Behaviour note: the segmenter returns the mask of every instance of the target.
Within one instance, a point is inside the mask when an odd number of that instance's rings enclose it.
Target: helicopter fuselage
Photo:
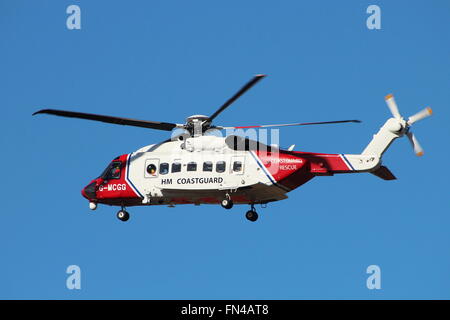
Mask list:
[[[308,153],[284,150],[259,144],[254,147],[245,146],[236,148],[229,138],[210,136],[202,136],[183,140],[176,140],[156,145],[149,145],[129,154],[125,154],[114,159],[102,176],[92,181],[81,193],[91,202],[121,206],[153,205],[206,204],[217,204],[227,197],[235,204],[263,204],[288,198],[286,194],[317,176],[330,176],[336,173],[343,173],[369,171],[379,165],[379,158],[354,155]],[[365,165],[361,164],[363,158]]]

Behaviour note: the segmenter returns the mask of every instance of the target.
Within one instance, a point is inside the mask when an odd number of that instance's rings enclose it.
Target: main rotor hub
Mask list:
[[[186,118],[186,123],[194,123],[198,121],[203,122],[209,120],[209,117],[205,115],[193,115]]]
[[[210,124],[210,119],[208,116],[204,115],[191,115],[193,116],[189,116],[186,120],[185,128],[194,136],[198,136],[202,135],[203,132],[207,130]]]

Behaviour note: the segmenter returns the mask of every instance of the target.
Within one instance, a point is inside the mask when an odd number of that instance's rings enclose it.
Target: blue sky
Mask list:
[[[151,1],[5,1],[0,2],[0,103],[2,114],[0,142],[4,160],[0,233],[0,298],[41,299],[450,299],[450,224],[448,187],[450,72],[449,5],[447,1]],[[286,128],[280,131],[281,146],[297,145],[296,150],[333,153],[360,153],[390,114],[383,97],[392,91],[405,118],[430,104],[434,111],[433,117],[416,124],[414,130],[425,150],[425,157],[415,157],[406,138],[396,141],[383,159],[399,180],[386,182],[369,174],[319,177],[289,194],[289,199],[258,210],[261,218],[254,224],[244,219],[247,206],[236,206],[229,212],[217,206],[140,207],[130,208],[131,220],[124,224],[115,217],[117,208],[102,206],[92,213],[79,190],[102,171],[112,158],[166,138],[168,133],[50,116],[31,117],[32,112],[42,108],[56,108],[168,122],[182,122],[191,114],[210,114],[252,76],[261,72],[269,76],[216,119],[221,125],[245,125],[347,119],[362,119],[363,124]],[[82,30],[66,29],[66,8],[73,3],[81,7]],[[75,264],[82,268],[81,290],[66,289],[66,267]],[[366,267],[374,264],[381,267],[381,290],[366,289]],[[373,3],[381,6],[381,30],[366,29],[367,7]]]

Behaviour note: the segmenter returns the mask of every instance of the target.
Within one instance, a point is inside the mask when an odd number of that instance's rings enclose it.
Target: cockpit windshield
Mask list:
[[[104,171],[101,175],[100,178],[104,179],[102,180],[120,179],[121,170],[121,162],[113,161]]]

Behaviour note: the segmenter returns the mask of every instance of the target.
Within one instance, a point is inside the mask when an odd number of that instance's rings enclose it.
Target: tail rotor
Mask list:
[[[385,98],[387,104],[393,116],[398,122],[401,127],[400,131],[403,131],[401,135],[406,134],[412,146],[414,151],[417,156],[421,156],[425,153],[414,134],[410,129],[413,124],[428,117],[432,115],[432,108],[428,107],[413,115],[409,117],[407,121],[404,120],[399,111],[398,107],[392,94],[388,94]]]

